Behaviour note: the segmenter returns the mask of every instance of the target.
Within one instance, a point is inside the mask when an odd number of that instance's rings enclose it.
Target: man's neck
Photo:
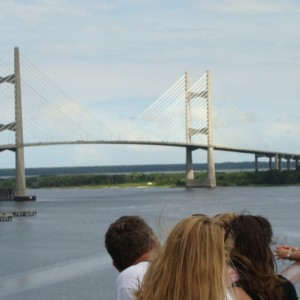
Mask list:
[[[146,253],[142,255],[135,260],[132,265],[138,264],[138,263],[142,262],[147,261],[149,260],[150,252],[146,252]]]

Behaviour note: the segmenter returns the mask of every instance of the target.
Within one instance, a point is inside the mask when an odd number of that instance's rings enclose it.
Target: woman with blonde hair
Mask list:
[[[204,215],[194,215],[180,221],[171,231],[164,245],[158,255],[152,260],[139,290],[136,294],[136,299],[151,300],[224,300],[229,299],[227,287],[227,267],[230,252],[233,246],[231,237],[228,228],[224,222]]]

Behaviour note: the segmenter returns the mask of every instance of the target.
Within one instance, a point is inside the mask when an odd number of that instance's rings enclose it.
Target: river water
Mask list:
[[[232,211],[240,212],[245,209],[253,214],[261,214],[269,218],[273,226],[275,235],[286,235],[288,243],[300,246],[300,187],[220,187],[213,189],[155,188],[141,187],[137,188],[77,189],[49,189],[29,190],[27,194],[37,196],[37,202],[16,203],[0,201],[0,211],[23,210],[36,210],[38,215],[31,217],[16,217],[10,222],[0,222],[0,299],[13,300],[57,300],[69,299],[75,300],[91,299],[112,300],[116,298],[114,289],[117,273],[112,266],[110,258],[103,247],[104,235],[110,223],[122,215],[140,215],[152,226],[163,242],[169,229],[180,219],[194,213],[203,213],[213,215],[221,212]],[[286,263],[280,262],[279,268],[285,267]],[[300,296],[300,288],[297,284],[298,293]]]

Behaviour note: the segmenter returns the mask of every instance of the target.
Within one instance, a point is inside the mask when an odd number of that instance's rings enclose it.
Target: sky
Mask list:
[[[216,121],[215,143],[218,136],[223,138],[220,143],[239,147],[264,149],[294,153],[300,153],[300,118],[299,105],[300,85],[300,2],[295,0],[225,0],[205,1],[193,0],[179,1],[135,0],[113,1],[89,0],[83,1],[73,0],[15,1],[1,0],[0,5],[0,60],[13,53],[14,47],[19,47],[21,55],[30,61],[68,95],[94,114],[116,120],[121,129],[126,120],[137,116],[161,95],[187,71],[192,82],[198,80],[206,70],[210,70],[212,81],[212,96]],[[30,147],[25,149],[25,167],[49,167],[178,163],[185,163],[185,152],[182,148],[106,145]],[[255,160],[251,155],[223,152],[215,152],[215,162]],[[13,168],[15,161],[14,154],[8,151],[0,152],[0,168]],[[206,161],[206,152],[202,150],[193,151],[194,162],[201,163]],[[232,126],[232,130],[224,130],[228,124]]]

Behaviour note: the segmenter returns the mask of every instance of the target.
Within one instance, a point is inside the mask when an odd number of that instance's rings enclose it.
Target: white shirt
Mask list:
[[[137,290],[143,279],[144,275],[145,274],[149,264],[146,260],[135,265],[130,266],[119,274],[116,281],[117,299],[118,300],[133,300],[134,298],[133,293]]]

